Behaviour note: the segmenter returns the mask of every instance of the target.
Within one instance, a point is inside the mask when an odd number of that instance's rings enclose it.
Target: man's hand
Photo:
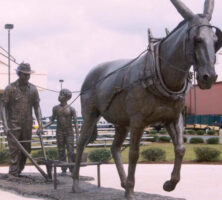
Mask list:
[[[40,133],[42,136],[44,134],[42,126],[41,128],[40,126],[36,132],[36,133],[39,137]]]
[[[8,127],[4,127],[4,134],[7,135],[9,134],[10,130]]]

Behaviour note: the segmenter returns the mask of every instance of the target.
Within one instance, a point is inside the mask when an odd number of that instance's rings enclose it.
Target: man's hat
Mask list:
[[[27,74],[30,74],[35,72],[31,70],[30,64],[26,63],[21,63],[17,68],[16,70],[17,74],[20,72]]]

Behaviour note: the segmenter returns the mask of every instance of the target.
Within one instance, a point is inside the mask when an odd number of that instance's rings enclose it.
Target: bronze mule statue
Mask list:
[[[197,74],[198,85],[202,89],[209,89],[217,78],[214,67],[215,61],[215,53],[221,46],[222,34],[220,30],[210,24],[214,4],[214,0],[206,0],[203,14],[196,15],[179,0],[170,0],[184,19],[174,30],[161,40],[155,43],[154,48],[149,48],[147,52],[139,58],[134,60],[120,60],[104,63],[99,65],[88,74],[81,88],[81,97],[82,115],[84,122],[81,131],[79,142],[77,147],[76,164],[73,173],[73,192],[80,192],[79,181],[79,173],[81,158],[84,148],[89,142],[96,138],[96,126],[97,122],[101,116],[115,125],[115,137],[111,149],[121,181],[121,185],[125,190],[126,199],[131,200],[135,199],[134,192],[136,164],[139,156],[139,143],[145,127],[148,125],[159,122],[164,123],[173,142],[175,155],[174,167],[170,178],[163,186],[164,190],[169,191],[174,190],[180,179],[180,173],[181,165],[185,150],[183,139],[183,131],[184,127],[183,118],[181,112],[184,107],[184,101],[185,95],[189,88],[190,83],[189,76],[189,70],[192,64]],[[130,145],[129,158],[128,175],[127,177],[123,167],[120,151],[121,146],[129,131],[130,133]]]

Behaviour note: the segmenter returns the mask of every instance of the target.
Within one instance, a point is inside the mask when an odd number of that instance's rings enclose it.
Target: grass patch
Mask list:
[[[140,146],[140,152],[149,148],[159,148],[165,151],[166,153],[166,157],[165,162],[173,162],[174,160],[174,147],[172,143],[151,143],[151,144]],[[194,150],[197,147],[212,147],[222,152],[222,144],[213,145],[211,144],[185,144],[186,150],[186,152],[183,161],[190,162],[194,162],[196,158]],[[128,163],[129,146],[122,152],[122,158],[124,163]],[[89,152],[93,150],[94,149],[99,149],[97,148],[87,148],[86,147],[85,152]],[[141,155],[140,156],[138,162],[143,162],[143,159]],[[222,161],[222,153],[219,158],[219,161]],[[110,163],[114,163],[113,159],[112,159],[108,162]]]
[[[166,157],[165,161],[160,161],[163,162],[171,162],[171,164],[174,160],[174,148],[172,143],[151,143],[147,145],[140,146],[140,152],[141,152],[149,148],[159,148],[166,152]],[[217,145],[209,144],[185,144],[186,150],[186,152],[183,161],[188,162],[196,162],[196,157],[194,149],[200,147],[212,147],[222,152],[222,144],[215,144]],[[122,154],[122,158],[124,163],[128,163],[129,146],[121,153]],[[99,148],[85,148],[84,152],[88,153],[94,150],[103,149],[105,148],[103,147]],[[140,154],[138,162],[144,162],[144,160]],[[222,162],[222,153],[221,153],[219,158],[219,162]],[[112,159],[107,162],[111,163],[114,163],[114,160]],[[35,151],[34,149],[32,152],[32,156]],[[31,163],[30,162],[27,158],[27,163]],[[106,149],[109,150],[111,149],[107,147]]]

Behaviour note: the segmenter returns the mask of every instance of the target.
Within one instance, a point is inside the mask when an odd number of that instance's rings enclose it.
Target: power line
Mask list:
[[[127,63],[121,67],[111,72],[97,81],[93,86],[92,84],[89,88],[83,89],[85,90],[80,91],[79,95],[77,95],[77,96],[69,105],[73,104],[79,97],[79,96],[83,94],[94,87],[99,83],[103,81],[109,77],[110,76],[123,69],[127,67],[141,57],[144,53],[148,51],[148,49],[145,49],[144,51],[140,53],[137,57],[131,60]]]
[[[60,91],[55,90],[46,88],[33,84],[34,85],[38,88],[45,90],[52,91],[50,92],[60,93]],[[73,91],[70,93],[80,93],[80,91]]]
[[[9,67],[7,66],[9,65],[4,62],[0,60],[0,64],[1,62],[5,67]]]
[[[79,93],[79,95],[74,99],[70,105],[75,102],[78,97],[83,93],[84,93],[89,90],[100,82],[104,80],[113,74],[121,70],[126,67],[132,63],[136,60],[148,50],[146,49],[135,58],[130,61],[120,68],[119,68],[108,74],[107,75],[96,82],[95,85],[91,86],[92,87],[87,88],[83,91],[72,91],[72,93]],[[49,91],[57,93],[61,92],[56,90],[46,88],[36,85],[34,85],[38,88]],[[19,65],[20,64],[16,62],[16,59],[11,61],[13,62]]]
[[[52,92],[59,93],[59,91],[54,90],[46,88],[33,84],[34,85],[38,88],[45,90],[51,91]]]
[[[8,51],[6,50],[4,48],[0,46],[0,49],[2,49],[4,52],[6,52],[7,54],[8,55]],[[17,60],[12,55],[9,56],[14,60]],[[7,57],[8,57],[8,56]]]

